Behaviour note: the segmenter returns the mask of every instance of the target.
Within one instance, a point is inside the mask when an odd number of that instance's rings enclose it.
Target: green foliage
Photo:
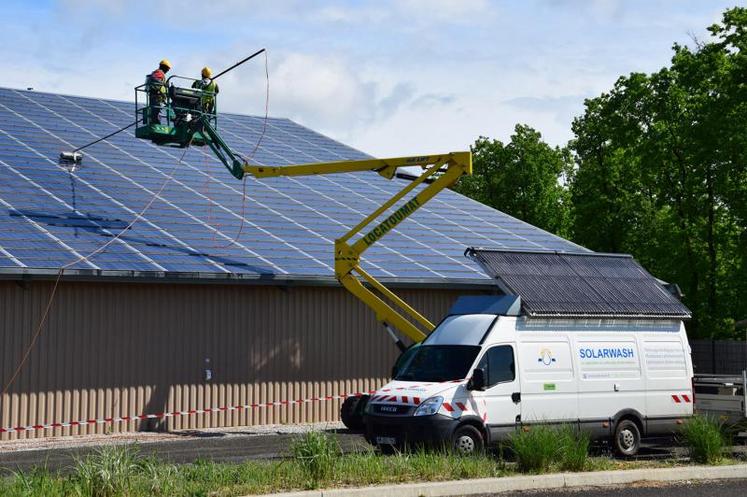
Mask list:
[[[307,488],[317,488],[320,482],[328,477],[331,473],[337,460],[341,454],[339,445],[335,437],[320,431],[310,431],[293,442],[291,446],[291,452],[293,456],[300,464],[309,479]]]
[[[589,463],[589,458],[590,436],[585,432],[577,430],[569,425],[562,425],[557,431],[558,443],[560,447],[559,462],[561,471],[584,471],[587,467]]]
[[[714,420],[706,416],[700,416],[696,415],[689,420],[682,428],[681,433],[687,446],[691,459],[696,462],[706,464],[712,464],[717,462],[722,458],[722,454],[725,444],[724,436],[722,432],[722,427]]]
[[[585,112],[572,123],[573,138],[566,148],[553,148],[542,141],[539,132],[518,124],[509,144],[480,137],[473,146],[474,176],[463,178],[456,188],[461,193],[539,227],[568,238],[595,251],[632,253],[653,275],[681,286],[685,303],[694,313],[688,328],[691,337],[739,338],[734,322],[747,319],[747,253],[747,51],[747,7],[725,10],[721,22],[708,28],[712,37],[706,42],[694,40],[693,48],[676,44],[670,65],[652,74],[633,73],[619,78],[610,91],[585,101]]]
[[[518,431],[511,439],[511,447],[515,455],[519,470],[523,472],[539,473],[547,471],[552,463],[560,453],[560,446],[558,442],[557,431],[547,426],[539,425],[527,431]]]
[[[572,158],[568,149],[552,148],[541,139],[541,134],[528,126],[517,125],[509,143],[505,144],[497,140],[492,140],[482,137],[478,139],[472,148],[473,156],[473,175],[462,179],[454,190],[543,229],[564,236],[568,234],[570,215],[568,192],[562,183],[572,170]]]
[[[137,460],[137,450],[129,446],[111,446],[100,449],[95,455],[78,460],[75,466],[73,482],[79,495],[83,497],[114,497],[127,494],[130,488],[131,480],[139,471],[140,467]]]
[[[120,481],[127,480],[127,484],[112,483],[114,479],[97,476],[82,478],[78,471],[68,474],[54,474],[43,469],[13,473],[8,477],[0,479],[0,496],[5,497],[76,497],[93,494],[120,497],[231,497],[252,494],[265,494],[303,489],[309,485],[308,468],[298,459],[292,457],[279,461],[246,461],[238,464],[200,461],[191,464],[177,465],[139,456],[136,450],[125,448],[126,454],[95,454],[87,458],[87,468],[99,468],[84,474],[108,472],[102,468],[119,467]],[[422,481],[442,481],[464,479],[498,477],[515,474],[514,465],[487,453],[463,456],[450,451],[428,451],[404,452],[391,456],[383,456],[372,450],[336,456],[332,470],[317,482],[319,487],[326,488],[375,485]],[[549,447],[556,456],[548,466],[551,471],[581,469],[581,464],[571,464],[571,459],[580,460],[582,442],[568,426],[557,429],[547,429],[556,439],[554,444],[546,440],[543,445]],[[585,470],[621,470],[648,467],[667,467],[673,465],[674,461],[624,461],[605,458],[592,458],[582,464]],[[566,455],[575,448],[578,452],[576,458]],[[80,483],[98,481],[91,486]],[[721,459],[720,463],[733,461]]]
[[[588,452],[590,443],[588,434],[580,432],[569,425],[562,425],[558,427],[539,425],[525,431],[518,431],[511,438],[510,445],[515,455],[518,469],[523,472],[537,473],[546,472],[551,466],[555,466],[564,471],[583,471],[587,467],[589,460]]]
[[[747,316],[747,300],[739,297],[747,288],[747,86],[744,76],[747,72],[747,8],[736,8],[725,11],[722,22],[709,28],[714,40],[705,43],[697,42],[693,48],[675,45],[671,65],[651,75],[636,73],[620,78],[609,92],[585,102],[585,113],[573,122],[574,139],[571,144],[578,166],[569,186],[573,207],[573,240],[597,251],[633,253],[655,276],[680,285],[695,316],[689,330],[692,336],[728,336],[734,333],[734,321]]]
[[[0,495],[12,497],[62,497],[72,494],[73,488],[69,483],[61,481],[44,469],[35,469],[27,473],[19,472],[14,472],[7,486],[0,485]]]
[[[311,472],[315,472],[317,479],[314,483],[320,487],[354,486],[417,481],[438,481],[469,478],[482,478],[500,476],[506,474],[502,464],[486,454],[464,457],[448,452],[426,452],[402,453],[390,457],[380,455],[373,450],[340,456],[338,445],[325,434],[315,433],[301,438],[294,447],[297,455],[281,461],[247,461],[240,464],[231,464],[200,461],[191,464],[175,465],[139,456],[133,448],[113,448],[91,455],[77,465],[74,472],[68,475],[53,474],[43,470],[13,473],[9,478],[0,478],[0,494],[4,497],[79,497],[89,495],[107,495],[113,497],[223,497],[296,490],[309,487]],[[319,461],[326,458],[332,465],[325,470],[319,470]]]

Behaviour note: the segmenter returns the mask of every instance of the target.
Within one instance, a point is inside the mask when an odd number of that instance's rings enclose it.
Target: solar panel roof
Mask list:
[[[333,241],[401,188],[407,179],[387,180],[372,172],[295,178],[247,179],[245,204],[241,182],[234,179],[206,147],[189,147],[180,163],[181,150],[136,139],[131,129],[87,149],[83,163],[73,173],[59,166],[58,155],[134,121],[133,103],[0,88],[0,273],[56,269],[96,250],[124,229],[163,186],[152,205],[133,226],[101,252],[70,267],[77,272],[96,274],[198,274],[204,277],[239,276],[250,278],[333,278]],[[583,251],[574,244],[451,191],[444,191],[365,254],[362,266],[378,278],[419,281],[490,281],[478,265],[463,256],[465,247],[475,245],[504,248]],[[269,118],[266,133],[252,162],[278,166],[291,164],[369,158],[363,153],[287,119]],[[218,130],[233,149],[247,154],[255,147],[264,123],[261,117],[221,113]]]
[[[530,252],[483,249],[469,249],[468,254],[473,258],[492,276],[497,279],[503,291],[521,297],[523,311],[529,316],[606,317],[637,318],[690,318],[690,311],[634,260],[632,256],[619,254]]]

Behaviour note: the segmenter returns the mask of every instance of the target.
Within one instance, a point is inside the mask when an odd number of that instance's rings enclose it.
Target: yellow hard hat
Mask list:
[[[162,59],[159,64],[160,66],[164,66],[171,70],[172,66],[168,59]]]
[[[204,79],[205,78],[211,78],[212,76],[212,71],[209,67],[206,66],[202,69],[201,74]]]

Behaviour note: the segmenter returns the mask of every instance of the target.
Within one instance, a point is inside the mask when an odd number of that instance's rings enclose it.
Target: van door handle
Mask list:
[[[521,396],[520,392],[513,392],[511,396],[511,400],[515,403],[519,403],[521,400]]]

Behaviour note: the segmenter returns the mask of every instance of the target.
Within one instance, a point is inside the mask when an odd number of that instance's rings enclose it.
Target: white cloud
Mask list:
[[[680,3],[609,0],[569,0],[516,2],[481,0],[403,0],[310,2],[302,0],[224,0],[206,3],[202,0],[147,2],[143,0],[62,0],[51,11],[39,6],[28,7],[24,23],[11,14],[0,20],[0,41],[5,47],[1,85],[67,93],[132,100],[133,90],[161,57],[170,57],[178,74],[196,75],[205,63],[219,71],[262,45],[270,49],[270,114],[290,118],[371,153],[381,156],[466,148],[480,134],[506,140],[517,122],[533,125],[552,143],[561,144],[570,137],[570,120],[581,111],[583,98],[609,89],[619,75],[634,71],[652,71],[668,63],[672,41],[687,41],[687,31],[703,32],[724,5],[689,3],[687,7],[673,8]],[[258,59],[221,78],[220,110],[257,114],[264,113],[265,82],[263,60]]]
[[[484,15],[496,8],[495,4],[491,4],[488,0],[399,0],[394,4],[400,11],[408,15],[418,16],[422,18],[436,19],[453,21],[458,20],[462,21],[464,20],[479,21],[479,16]]]
[[[270,111],[272,115],[287,117],[304,121],[312,126],[333,129],[354,115],[369,116],[375,107],[375,84],[360,78],[342,59],[302,53],[270,52]],[[265,77],[262,60],[240,72],[230,73],[221,81],[222,108],[238,112],[263,112],[265,92]]]
[[[307,17],[314,22],[325,23],[379,23],[384,22],[390,18],[390,13],[387,9],[380,5],[374,6],[363,6],[355,7],[348,5],[327,5],[316,10],[312,10]]]
[[[366,127],[364,131],[347,139],[349,143],[376,156],[395,156],[404,154],[433,153],[467,150],[478,136],[494,137],[504,140],[509,137],[516,123],[527,124],[542,132],[543,138],[552,144],[564,145],[571,136],[570,125],[573,116],[578,114],[580,105],[576,106],[568,103],[575,101],[582,103],[582,98],[571,96],[564,98],[539,99],[531,102],[506,102],[496,98],[475,98],[468,95],[444,100],[431,100],[428,106],[415,104],[406,106]]]

